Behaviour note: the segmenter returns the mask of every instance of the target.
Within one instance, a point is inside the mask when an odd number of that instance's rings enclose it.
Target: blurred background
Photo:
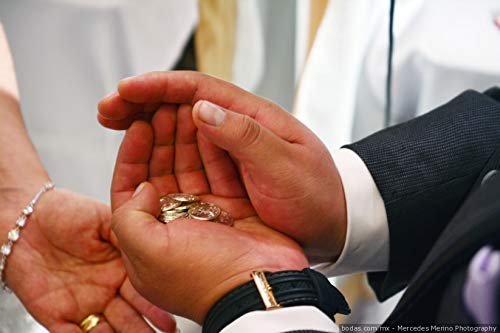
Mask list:
[[[281,105],[313,129],[331,150],[385,127],[385,120],[392,124],[407,120],[430,110],[467,88],[483,90],[500,82],[500,2],[493,0],[397,0],[394,17],[394,41],[392,99],[388,101],[386,83],[390,0],[109,0],[0,0],[0,19],[8,36],[17,72],[23,116],[32,139],[48,172],[57,185],[108,202],[111,176],[121,134],[101,128],[96,121],[96,107],[99,99],[116,88],[117,81],[125,77],[155,70],[176,69],[199,70],[232,82]],[[380,305],[367,285],[364,273],[331,279],[346,295],[353,310],[349,317],[339,318],[339,322],[380,324],[392,309],[399,295]],[[0,293],[0,333],[45,332],[25,311],[14,295]],[[178,319],[181,332],[200,332],[200,327],[186,320]],[[385,110],[389,101],[391,106],[388,119]]]

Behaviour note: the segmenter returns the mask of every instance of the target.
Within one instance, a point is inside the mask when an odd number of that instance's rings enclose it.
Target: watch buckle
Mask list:
[[[270,310],[281,308],[281,305],[277,302],[273,293],[272,288],[268,282],[264,272],[260,271],[254,271],[250,274],[254,282],[267,311]]]

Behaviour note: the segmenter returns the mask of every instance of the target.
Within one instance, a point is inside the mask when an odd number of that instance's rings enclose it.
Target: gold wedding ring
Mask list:
[[[88,316],[80,322],[79,327],[86,333],[90,332],[93,329],[98,325],[102,318],[103,317],[99,314],[91,314]]]

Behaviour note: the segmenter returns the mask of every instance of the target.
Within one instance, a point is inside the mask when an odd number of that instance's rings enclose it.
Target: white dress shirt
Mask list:
[[[343,184],[346,203],[347,217],[347,231],[345,244],[338,260],[334,263],[324,263],[313,267],[329,277],[360,272],[387,271],[389,256],[389,231],[384,203],[379,191],[367,167],[358,155],[349,149],[340,149],[332,154]]]

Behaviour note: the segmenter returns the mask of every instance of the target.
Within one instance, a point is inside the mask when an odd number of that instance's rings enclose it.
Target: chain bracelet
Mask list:
[[[27,206],[22,210],[21,214],[16,221],[15,227],[8,232],[8,242],[4,244],[0,247],[0,288],[1,288],[7,291],[10,291],[5,282],[4,278],[4,273],[8,256],[11,254],[12,250],[14,244],[19,240],[21,231],[25,226],[29,218],[33,213],[36,204],[42,195],[46,192],[54,188],[54,184],[50,181],[43,185],[43,186],[36,194]]]

